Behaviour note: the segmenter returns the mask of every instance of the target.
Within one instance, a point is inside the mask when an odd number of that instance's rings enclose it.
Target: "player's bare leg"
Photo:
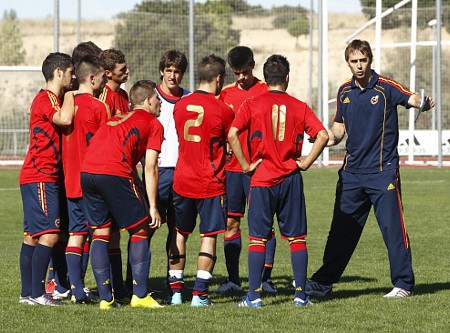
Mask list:
[[[212,305],[211,301],[207,298],[209,284],[211,280],[214,267],[216,259],[216,251],[217,235],[210,236],[203,236],[201,239],[201,243],[200,250],[197,263],[197,275],[194,286],[193,291],[193,296],[191,304],[193,306],[201,306]]]

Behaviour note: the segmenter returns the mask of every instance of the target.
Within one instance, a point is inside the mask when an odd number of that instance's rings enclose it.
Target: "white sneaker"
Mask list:
[[[70,290],[68,290],[65,292],[59,292],[59,291],[55,289],[51,296],[54,300],[63,300],[70,299],[71,295],[70,294]]]
[[[60,306],[65,304],[58,300],[56,300],[52,298],[46,294],[45,294],[41,296],[36,298],[31,298],[29,299],[35,303],[35,304],[47,306]]]
[[[388,298],[401,298],[408,297],[412,296],[413,293],[404,289],[396,287],[394,287],[389,293],[383,296],[383,297]]]
[[[19,301],[19,303],[23,304],[32,305],[36,305],[36,303],[32,301],[31,297],[29,296],[20,296]]]

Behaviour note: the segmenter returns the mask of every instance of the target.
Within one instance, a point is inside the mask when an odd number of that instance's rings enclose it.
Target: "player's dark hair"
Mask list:
[[[367,41],[363,40],[355,39],[349,44],[348,45],[345,50],[345,59],[347,63],[351,54],[358,51],[365,55],[369,58],[369,65],[372,63],[373,55],[370,44]]]
[[[54,52],[56,53],[51,53],[47,56],[43,62],[42,67],[42,72],[46,82],[53,80],[54,76],[54,71],[58,68],[65,72],[69,67],[73,66],[73,61],[70,55],[58,52]]]
[[[225,76],[225,69],[226,63],[224,59],[213,54],[201,59],[198,65],[198,77],[201,82],[212,82],[218,75]]]
[[[166,68],[173,66],[176,68],[183,74],[186,72],[188,64],[187,58],[186,58],[185,54],[177,50],[169,50],[162,54],[159,64],[159,70],[162,71]]]
[[[133,108],[138,105],[142,105],[144,103],[145,99],[151,97],[156,93],[155,89],[156,85],[153,81],[149,80],[140,80],[134,84],[130,90],[130,103],[132,108]]]
[[[100,57],[104,60],[105,64],[105,70],[113,71],[115,68],[117,64],[121,64],[126,63],[125,55],[119,50],[113,48],[102,51]]]
[[[89,77],[91,75],[97,75],[102,69],[104,71],[105,63],[102,59],[97,56],[93,55],[86,55],[79,61],[78,65],[75,69],[75,75],[78,81],[81,83],[85,82]]]
[[[250,66],[254,67],[255,64],[254,59],[253,51],[248,47],[244,46],[237,46],[233,48],[228,52],[227,61],[229,65],[232,69],[240,69],[246,66]]]
[[[76,69],[78,63],[79,63],[82,58],[87,55],[94,55],[98,57],[99,57],[102,51],[103,50],[96,45],[96,44],[91,41],[86,41],[88,42],[82,42],[77,45],[73,50],[72,53],[72,58]]]
[[[263,72],[264,78],[267,84],[270,85],[286,84],[286,78],[290,71],[290,66],[288,61],[286,57],[282,56],[283,55],[274,54],[267,59],[263,67]]]

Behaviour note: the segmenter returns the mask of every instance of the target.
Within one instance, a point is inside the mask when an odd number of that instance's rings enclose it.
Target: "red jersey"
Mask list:
[[[48,90],[42,90],[35,97],[30,108],[30,144],[20,173],[19,180],[20,185],[37,182],[51,182],[56,183],[61,181],[61,132],[59,127],[53,123],[53,115],[60,110],[60,99],[52,92]]]
[[[107,104],[111,112],[111,116],[115,116],[116,114],[120,114],[124,113],[129,112],[129,100],[127,92],[121,88],[116,92],[112,90],[108,85],[105,85],[102,93],[100,94],[99,99],[103,102]]]
[[[281,91],[270,91],[258,97],[246,100],[242,105],[232,125],[240,130],[248,130],[250,145],[251,162],[256,162],[259,158],[263,159],[251,178],[251,187],[261,186],[268,187],[279,184],[287,176],[298,169],[295,159],[300,158],[305,131],[310,137],[315,137],[324,127],[311,109],[303,102]]]
[[[91,140],[82,165],[81,171],[94,174],[110,175],[133,179],[134,169],[139,162],[145,155],[147,149],[151,149],[160,152],[163,138],[163,127],[156,117],[144,110],[134,110],[127,113],[114,116],[108,120],[106,126],[102,126]]]
[[[75,114],[72,125],[68,131],[63,131],[63,160],[64,178],[67,198],[77,198],[82,197],[82,193],[80,179],[81,165],[85,155],[86,150],[92,137],[97,131],[100,126],[105,124],[109,116],[109,109],[107,105],[89,94],[79,94],[74,97],[75,110]]]
[[[211,93],[198,90],[183,98],[175,104],[174,113],[175,124],[179,140],[179,155],[174,175],[173,189],[179,194],[185,197],[202,199],[217,196],[225,193],[225,176],[226,142],[227,134],[234,116],[233,110],[217,98]]]
[[[237,112],[244,101],[249,98],[258,96],[268,91],[267,85],[265,82],[261,81],[255,77],[252,86],[247,90],[240,88],[237,82],[226,86],[223,88],[218,98],[223,101],[232,108],[235,113]],[[225,168],[227,171],[238,172],[242,172],[242,169],[234,155],[233,154],[231,158],[227,163]],[[248,131],[243,131],[239,136],[240,141],[244,155],[248,159],[250,158],[249,155],[247,137],[248,139]]]

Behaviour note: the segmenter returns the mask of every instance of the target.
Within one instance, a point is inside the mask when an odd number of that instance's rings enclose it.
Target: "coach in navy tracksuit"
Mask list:
[[[412,93],[402,85],[393,80],[379,75],[371,69],[372,52],[368,41],[354,40],[345,49],[345,58],[353,75],[352,79],[344,83],[339,89],[337,99],[337,109],[334,119],[334,123],[329,133],[329,146],[339,143],[347,132],[346,153],[342,167],[339,172],[333,218],[324,254],[323,265],[307,283],[306,293],[312,296],[323,296],[331,292],[333,283],[338,282],[346,267],[359,240],[372,205],[388,251],[393,289],[384,297],[406,297],[411,295],[415,283],[412,265],[410,245],[403,218],[399,170],[398,139],[398,124],[397,105],[408,107],[419,107],[421,103],[420,95]],[[424,111],[434,106],[434,101],[426,96]]]

